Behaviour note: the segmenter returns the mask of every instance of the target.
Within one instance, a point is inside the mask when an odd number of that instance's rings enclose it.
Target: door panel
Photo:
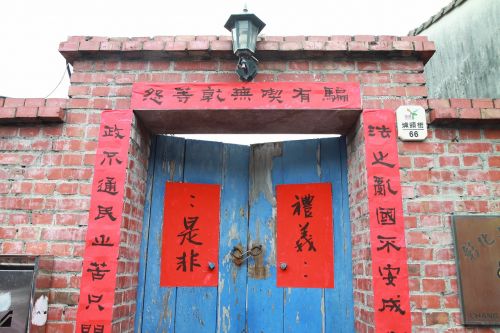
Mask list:
[[[216,328],[217,292],[217,288],[211,287],[179,287],[177,290],[176,305],[175,332],[181,333],[206,332],[214,332]],[[218,143],[198,141],[186,141],[185,146],[184,177],[183,181],[190,183],[221,184],[222,176],[222,157],[223,149],[222,144]],[[203,266],[207,263],[199,263]]]
[[[175,312],[176,288],[160,288],[160,271],[161,243],[163,212],[163,199],[165,192],[165,181],[183,181],[184,139],[170,138],[157,136],[155,158],[151,166],[154,170],[153,174],[151,202],[150,221],[145,221],[149,226],[149,236],[146,240],[143,234],[143,242],[147,241],[148,245],[145,252],[143,252],[145,256],[141,263],[146,263],[144,285],[144,301],[142,323],[142,332],[174,332]]]
[[[272,180],[281,177],[281,162],[282,146],[279,142],[252,146],[250,162],[249,235],[249,247],[262,244],[264,252],[258,257],[248,261],[248,269],[247,320],[248,332],[283,332],[283,289],[276,288],[276,281],[272,277],[276,277],[275,252],[276,244],[275,239],[276,221],[275,217],[276,209],[273,184]]]
[[[150,165],[153,171],[150,220],[145,222],[143,240],[148,246],[141,246],[141,271],[145,271],[144,285],[140,286],[139,295],[144,295],[142,313],[137,314],[139,326],[136,331],[152,332],[353,332],[353,314],[350,234],[348,214],[344,141],[340,138],[264,144],[250,147],[189,140],[157,135],[154,161]],[[335,262],[335,289],[301,288],[276,288],[276,236],[275,231],[276,215],[275,186],[279,184],[308,183],[315,182],[333,182],[333,198]],[[221,184],[219,259],[219,287],[173,288],[159,288],[159,278],[164,190],[166,181],[180,181],[198,183]],[[245,250],[257,245],[263,245],[263,254],[250,258],[238,267],[233,263],[230,253],[235,245]]]

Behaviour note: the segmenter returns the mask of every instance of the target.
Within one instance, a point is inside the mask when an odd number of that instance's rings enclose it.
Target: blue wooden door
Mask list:
[[[263,144],[250,147],[161,136],[157,136],[153,145],[148,173],[148,189],[142,241],[136,328],[136,332],[235,332],[354,332],[350,231],[348,214],[345,143],[343,138],[336,138]],[[275,233],[276,217],[275,186],[279,184],[293,184],[331,181],[333,189],[335,280],[335,289],[299,288],[276,288],[276,237]],[[219,287],[196,287],[160,288],[160,261],[165,181],[179,181],[195,183],[221,184],[219,258]],[[230,252],[236,247],[243,250],[262,245],[262,253],[250,258],[239,265],[235,264]]]

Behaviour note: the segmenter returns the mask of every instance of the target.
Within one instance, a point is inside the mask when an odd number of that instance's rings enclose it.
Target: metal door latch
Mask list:
[[[262,245],[255,245],[257,246],[253,246],[250,250],[243,252],[240,246],[234,246],[230,253],[232,257],[235,264],[239,266],[240,265],[246,260],[250,257],[255,257],[261,254],[262,252]]]

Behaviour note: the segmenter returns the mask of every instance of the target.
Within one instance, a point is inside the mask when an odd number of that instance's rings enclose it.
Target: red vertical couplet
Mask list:
[[[164,215],[162,235],[162,246],[160,286],[218,286],[218,268],[220,193],[220,185],[184,183],[167,182],[164,201]]]
[[[276,186],[277,204],[277,287],[285,287],[330,288],[334,287],[333,229],[332,188],[330,183],[315,183],[313,184],[289,184]]]
[[[128,152],[132,118],[132,110],[104,110],[102,114],[95,163],[91,197],[91,205],[87,230],[77,317],[76,333],[106,333],[111,332],[111,328],[115,291],[118,258],[126,173],[128,161]]]
[[[375,321],[375,332],[411,333],[411,320],[408,279],[407,256],[403,215],[397,143],[396,120],[395,112],[391,110],[364,110],[363,115],[363,123],[366,148],[366,167],[367,171],[372,263]]]

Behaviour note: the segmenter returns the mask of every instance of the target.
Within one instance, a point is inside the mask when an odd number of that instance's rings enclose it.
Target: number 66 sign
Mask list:
[[[399,106],[396,111],[397,123],[398,136],[401,140],[406,141],[423,141],[427,136],[427,128],[426,117],[424,108],[420,106],[411,105]]]

